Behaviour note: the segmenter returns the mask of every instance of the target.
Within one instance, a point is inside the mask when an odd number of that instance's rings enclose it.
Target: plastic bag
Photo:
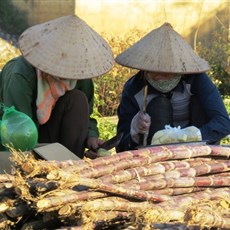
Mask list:
[[[173,143],[184,142],[201,141],[202,137],[201,136],[200,130],[194,126],[190,126],[186,128],[182,129],[180,127],[172,127],[168,125],[166,125],[164,130],[157,131],[153,136],[151,144],[162,144]]]
[[[4,111],[0,125],[0,131],[1,141],[2,145],[8,148],[10,147],[16,150],[24,151],[28,151],[33,149],[37,143],[38,139],[38,133],[36,125],[30,117],[23,113],[18,111],[17,111],[13,106],[9,108],[4,108]]]

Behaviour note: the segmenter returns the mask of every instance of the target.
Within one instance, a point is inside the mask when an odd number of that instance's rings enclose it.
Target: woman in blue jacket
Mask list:
[[[199,137],[211,144],[215,144],[230,133],[230,120],[219,91],[205,72],[210,68],[207,62],[199,57],[193,50],[184,40],[172,27],[169,23],[165,23],[160,27],[152,31],[137,42],[132,46],[116,57],[116,62],[124,66],[140,70],[125,83],[118,111],[118,118],[119,118],[117,130],[118,133],[123,133],[123,137],[117,149],[118,152],[126,150],[134,149],[138,146],[143,144],[143,136],[147,138],[145,144],[151,144],[154,135],[160,130],[164,130],[166,125],[173,127],[180,127],[181,129],[192,126]]]

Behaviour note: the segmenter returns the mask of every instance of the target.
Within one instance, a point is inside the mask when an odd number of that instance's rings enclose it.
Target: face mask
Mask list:
[[[176,76],[172,78],[165,80],[167,79],[162,80],[164,79],[158,80],[154,80],[148,76],[146,78],[147,80],[150,84],[152,86],[157,90],[163,93],[165,93],[169,92],[176,87],[179,82],[181,78],[181,76]]]

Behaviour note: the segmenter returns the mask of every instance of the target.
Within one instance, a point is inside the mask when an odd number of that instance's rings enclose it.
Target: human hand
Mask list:
[[[87,146],[89,150],[86,151],[84,155],[86,156],[84,157],[87,157],[91,159],[94,159],[98,157],[99,156],[97,152],[99,147],[104,143],[104,141],[96,137],[89,137],[87,141]]]
[[[180,127],[176,128],[168,127],[166,125],[166,128],[155,133],[152,139],[151,145],[152,144],[161,144],[172,143],[185,142],[198,141],[202,140],[202,138],[200,130],[194,126],[190,126],[181,130]]]
[[[150,126],[151,124],[151,119],[149,115],[148,114],[141,111],[139,111],[133,118],[131,122],[131,128],[130,133],[133,140],[134,141],[137,143],[139,143],[139,134],[143,134],[148,135]]]

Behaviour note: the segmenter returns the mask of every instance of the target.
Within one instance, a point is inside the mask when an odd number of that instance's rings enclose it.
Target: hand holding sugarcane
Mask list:
[[[151,124],[151,119],[149,115],[146,112],[140,111],[133,117],[131,124],[131,132],[130,130],[131,136],[134,142],[139,143],[140,134],[144,134],[146,136],[148,135],[150,126]]]
[[[97,152],[98,148],[104,143],[104,140],[102,140],[96,137],[89,137],[87,141],[87,147],[90,149],[86,151],[84,155],[86,156],[84,157],[87,157],[91,159],[95,159],[96,158],[99,156]]]

